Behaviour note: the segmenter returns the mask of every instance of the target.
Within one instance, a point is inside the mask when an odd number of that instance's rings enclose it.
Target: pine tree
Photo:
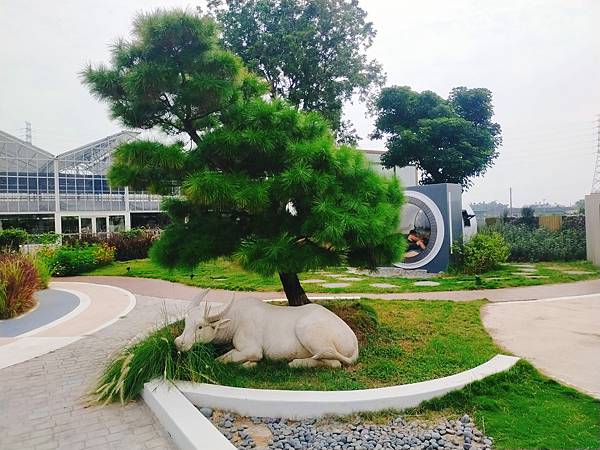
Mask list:
[[[109,177],[113,184],[163,194],[179,193],[165,199],[162,206],[172,221],[151,250],[151,258],[168,267],[194,267],[201,261],[223,256],[235,257],[245,269],[266,275],[278,273],[290,305],[299,305],[309,302],[297,276],[298,272],[346,264],[369,268],[395,260],[401,254],[403,241],[397,231],[402,193],[396,180],[383,178],[370,170],[362,154],[349,146],[337,147],[326,121],[317,113],[299,111],[280,99],[266,100],[261,96],[265,85],[247,71],[236,56],[218,48],[214,24],[208,19],[175,11],[154,13],[137,19],[133,41],[114,47],[112,67],[88,68],[84,76],[93,92],[110,103],[114,115],[128,125],[145,128],[161,127],[166,132],[187,134],[194,143],[188,148],[182,141],[171,144],[140,140],[124,144],[116,149]]]

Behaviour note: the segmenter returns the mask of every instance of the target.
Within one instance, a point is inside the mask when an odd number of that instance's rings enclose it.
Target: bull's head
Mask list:
[[[226,305],[204,301],[204,297],[208,294],[209,289],[205,289],[194,299],[185,318],[185,325],[183,333],[175,339],[175,345],[178,350],[183,351],[187,351],[196,343],[209,343],[214,340],[220,328],[221,328],[231,320],[223,317],[228,313],[234,302],[234,295]]]

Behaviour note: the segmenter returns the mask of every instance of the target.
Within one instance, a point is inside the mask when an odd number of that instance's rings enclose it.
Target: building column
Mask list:
[[[55,229],[55,233],[62,234],[62,226],[60,210],[60,200],[59,177],[59,169],[58,160],[55,156],[53,163],[54,175],[54,181],[55,209],[54,213]]]
[[[593,193],[585,197],[585,211],[586,233],[587,259],[596,265],[600,266],[600,193]]]
[[[124,188],[124,192],[125,214],[125,230],[127,231],[131,229],[131,216],[130,209],[129,192],[129,188],[127,186]]]

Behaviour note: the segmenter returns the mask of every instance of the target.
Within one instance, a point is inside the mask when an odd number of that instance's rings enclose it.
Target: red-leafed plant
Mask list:
[[[30,258],[16,253],[10,253],[6,254],[0,254],[0,319],[8,319],[19,315],[34,307],[36,303],[34,293],[40,288],[42,283],[38,272],[34,264]]]

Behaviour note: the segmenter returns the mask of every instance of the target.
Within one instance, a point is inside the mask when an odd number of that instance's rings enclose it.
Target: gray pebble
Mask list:
[[[209,418],[212,416],[213,412],[214,411],[210,408],[206,407],[203,407],[198,410],[206,417]]]

